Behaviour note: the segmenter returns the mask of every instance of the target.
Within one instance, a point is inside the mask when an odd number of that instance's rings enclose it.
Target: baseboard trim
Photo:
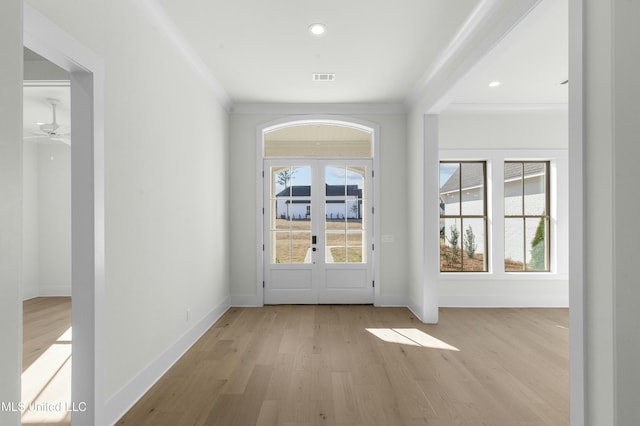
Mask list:
[[[260,306],[258,302],[258,296],[254,295],[231,295],[231,306],[236,307],[255,307]]]
[[[38,297],[72,297],[71,291],[71,287],[67,286],[51,286],[41,285],[39,288]]]
[[[422,315],[420,314],[421,310],[419,307],[414,304],[408,303],[406,306],[416,317],[419,320],[423,323],[425,323],[425,321]]]
[[[478,295],[460,296],[462,295],[450,296],[445,295],[440,297],[440,302],[439,307],[444,308],[568,308],[569,304],[564,298],[544,297],[506,297],[502,299],[494,297],[483,297]]]
[[[227,298],[178,339],[173,345],[169,347],[126,385],[105,402],[105,420],[104,424],[113,425],[165,374],[196,341],[230,308],[230,299]]]
[[[407,307],[408,305],[406,297],[401,295],[379,295],[376,299],[374,305],[378,307]]]
[[[39,297],[39,295],[37,291],[25,291],[23,294],[23,301],[25,301]]]

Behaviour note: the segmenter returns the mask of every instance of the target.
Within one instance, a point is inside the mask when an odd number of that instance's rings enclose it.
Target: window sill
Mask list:
[[[492,272],[439,272],[439,277],[441,281],[455,281],[468,280],[472,281],[497,280],[519,281],[554,280],[558,281],[569,279],[569,275],[565,273],[549,272],[500,272],[496,273]]]

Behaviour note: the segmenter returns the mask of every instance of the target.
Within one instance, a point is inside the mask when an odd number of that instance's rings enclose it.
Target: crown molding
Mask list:
[[[476,39],[479,32],[496,12],[499,5],[497,0],[483,0],[474,10],[458,31],[449,44],[410,92],[405,99],[405,104],[411,106],[417,103],[426,93],[430,85],[432,85],[437,77],[462,51],[472,40]]]
[[[444,114],[529,114],[535,113],[546,114],[568,114],[568,103],[455,103],[447,106],[441,113]]]
[[[299,104],[295,103],[234,103],[230,109],[230,113],[241,115],[271,114],[282,115],[293,115],[326,114],[333,115],[337,114],[344,115],[384,115],[405,114],[406,110],[403,104],[362,104],[336,103],[303,103]]]
[[[182,57],[185,61],[209,88],[220,103],[229,112],[232,105],[232,101],[225,89],[211,72],[201,57],[191,45],[186,37],[158,2],[157,0],[136,0],[135,2],[144,16],[155,26],[159,29]]]
[[[456,91],[473,70],[485,61],[489,55],[506,37],[542,0],[520,0],[512,7],[495,23],[491,22],[504,6],[504,2],[497,0],[483,0],[474,11],[435,64],[414,88],[404,101],[408,109],[419,108],[426,113],[433,114],[438,114],[448,107],[451,102],[455,100]]]
[[[23,87],[70,87],[70,80],[23,80]]]

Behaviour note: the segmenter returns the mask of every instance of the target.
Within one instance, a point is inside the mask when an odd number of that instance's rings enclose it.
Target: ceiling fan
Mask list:
[[[51,98],[47,98],[47,101],[51,104],[52,110],[52,121],[49,123],[37,123],[39,127],[39,132],[33,132],[31,136],[24,137],[24,139],[29,139],[57,141],[70,145],[70,132],[61,132],[61,128],[69,126],[60,125],[57,121],[56,114],[56,107],[60,102],[59,100]]]

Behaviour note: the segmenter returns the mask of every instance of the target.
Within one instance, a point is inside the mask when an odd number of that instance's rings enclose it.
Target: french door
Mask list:
[[[324,303],[373,303],[373,238],[372,159],[288,159],[282,160],[264,160],[264,279],[264,302],[268,304],[301,303],[309,304]]]

